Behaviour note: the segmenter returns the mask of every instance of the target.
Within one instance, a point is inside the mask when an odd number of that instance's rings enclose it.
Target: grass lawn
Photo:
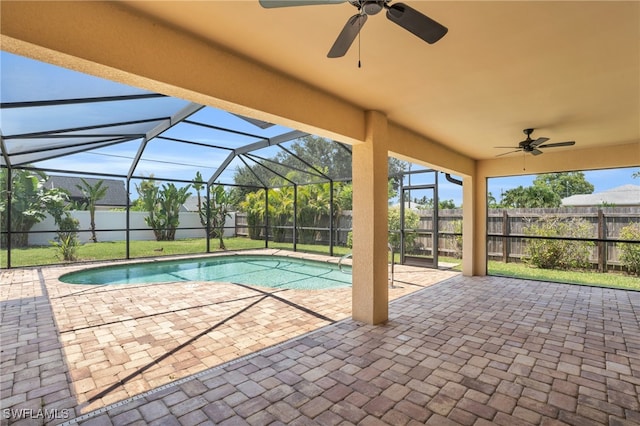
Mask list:
[[[206,242],[205,238],[170,241],[131,241],[130,248],[130,258],[138,258],[167,255],[188,254],[199,254],[206,253]],[[44,246],[19,249],[12,249],[11,256],[11,267],[20,267],[58,264],[63,263],[56,248],[52,246]],[[91,261],[115,259],[126,259],[126,246],[124,241],[110,242],[87,243],[78,247],[77,256],[79,261]],[[263,240],[252,240],[248,238],[237,237],[224,239],[226,250],[260,249],[266,247]],[[297,244],[298,251],[319,253],[329,255],[329,246]],[[279,243],[269,242],[269,248],[276,248],[293,250],[293,245],[289,243]],[[334,251],[334,256],[341,256],[350,252],[349,248],[335,246]],[[213,238],[210,242],[210,252],[222,251],[219,248],[219,241]],[[7,250],[3,249],[0,253],[0,266],[5,267],[7,262]]]
[[[521,263],[507,263],[495,261],[489,261],[488,266],[488,273],[491,275],[496,275],[536,280],[598,286],[627,289],[640,290],[640,278],[614,272],[603,273],[587,271],[567,271],[543,269],[528,266]]]
[[[640,290],[640,278],[618,273],[608,273],[548,270],[533,268],[521,263],[506,263],[495,261],[489,261],[488,274],[536,280],[600,286],[627,289]],[[132,241],[130,247],[130,257],[135,258],[182,254],[201,254],[206,252],[206,240],[201,238],[172,241]],[[34,266],[63,263],[55,247],[51,246],[12,249],[12,267]],[[77,253],[79,261],[122,259],[126,258],[126,248],[124,240],[117,242],[108,242],[88,243],[79,247]],[[239,250],[264,248],[264,241],[240,237],[224,239],[227,250]],[[297,244],[297,251],[329,255],[329,246]],[[269,248],[293,250],[293,244],[269,242]],[[341,256],[351,252],[351,248],[334,246],[334,256]],[[212,252],[220,251],[218,240],[211,239],[210,248]],[[0,266],[6,267],[6,249],[0,251]],[[439,261],[460,264],[461,260],[440,256]],[[399,254],[395,253],[396,264],[399,262]],[[461,270],[459,264],[453,270]]]

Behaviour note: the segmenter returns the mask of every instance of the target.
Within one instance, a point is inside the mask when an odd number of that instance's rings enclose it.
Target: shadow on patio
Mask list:
[[[26,418],[38,422],[59,423],[94,410],[152,391],[224,363],[280,343],[348,317],[351,305],[350,288],[319,291],[299,291],[253,287],[235,284],[180,283],[118,286],[80,286],[60,283],[57,278],[62,274],[84,266],[75,266],[3,271],[3,394],[2,407],[13,411],[3,412],[5,424]],[[425,271],[421,278],[391,291],[391,297],[396,298],[456,274],[443,271]],[[48,418],[32,419],[44,410]]]
[[[385,326],[370,326],[346,319],[293,340],[203,372],[177,384],[150,391],[125,404],[107,407],[84,418],[84,424],[128,424],[139,422],[154,424],[343,424],[464,424],[544,425],[639,424],[638,390],[640,386],[640,331],[638,325],[640,293],[591,287],[584,287],[492,277],[472,278],[457,276],[391,303],[390,320]]]

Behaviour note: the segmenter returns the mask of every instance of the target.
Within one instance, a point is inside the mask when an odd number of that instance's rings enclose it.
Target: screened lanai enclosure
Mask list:
[[[351,250],[351,149],[349,145],[202,105],[130,87],[2,52],[1,131],[2,267],[9,267],[104,259],[123,259],[170,254],[204,253],[222,249],[240,249],[270,247],[309,251],[342,256]],[[408,174],[407,163],[390,158],[390,195],[412,198],[405,191],[427,189],[437,201],[437,172],[418,167]],[[420,245],[420,254],[437,266],[438,240],[430,229],[405,222],[405,203],[399,203],[402,216],[399,227],[392,228],[390,239],[402,257],[416,246],[417,237],[435,242]],[[435,176],[426,187],[410,187],[411,176],[420,173]]]

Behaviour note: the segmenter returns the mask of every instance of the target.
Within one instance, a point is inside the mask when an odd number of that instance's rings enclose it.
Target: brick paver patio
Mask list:
[[[198,283],[101,288],[60,284],[55,277],[73,268],[48,268],[2,271],[2,406],[3,424],[43,424],[43,419],[26,418],[44,408],[52,423],[77,422],[84,425],[175,424],[382,424],[543,425],[640,424],[640,292],[636,292],[490,277],[464,277],[450,272],[398,267],[396,278],[402,288],[391,290],[390,320],[385,326],[369,326],[349,319],[350,290],[332,290],[326,294]]]

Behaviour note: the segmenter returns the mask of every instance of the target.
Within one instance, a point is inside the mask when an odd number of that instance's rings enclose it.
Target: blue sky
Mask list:
[[[640,172],[640,167],[634,168],[616,169],[612,169],[584,172],[586,180],[594,185],[594,192],[600,192],[623,185],[629,184],[640,185],[640,178],[632,178],[633,172]],[[524,175],[519,176],[500,178],[491,178],[488,182],[488,189],[499,202],[501,193],[519,186],[527,187],[532,184],[537,175]],[[460,187],[446,181],[443,174],[440,174],[439,181],[439,200],[453,200],[457,207],[462,204],[462,191]],[[428,175],[423,176],[415,175],[412,178],[412,185],[429,184],[433,182],[433,178]],[[420,193],[417,197],[412,195],[412,198],[419,198],[424,194]]]
[[[93,97],[109,95],[139,94],[148,92],[7,53],[0,52],[0,97],[2,102],[9,102]],[[144,175],[169,176],[180,179],[191,180],[194,176],[194,165],[206,177],[214,172],[217,166],[226,158],[228,151],[220,150],[214,152],[210,149],[182,144],[169,144],[156,140],[149,146],[135,174]],[[86,172],[125,174],[141,142],[133,141],[94,151],[46,161],[38,166],[60,169],[72,169],[76,167]],[[34,116],[20,123],[10,109],[3,112],[0,122],[3,136],[28,131],[51,129],[53,121],[56,129],[71,125],[78,126],[77,118],[81,117],[89,123],[100,119],[100,111],[81,104],[39,112],[35,107]],[[585,172],[586,179],[595,186],[595,193],[626,184],[640,185],[640,178],[632,178],[633,172],[640,172],[640,167],[634,168]],[[186,125],[166,132],[168,136],[180,138],[180,132],[188,132],[184,138],[209,144],[214,137],[216,144],[230,147],[255,141],[250,138],[242,140],[228,134],[205,132],[193,126]],[[174,99],[134,102],[130,110],[124,107],[120,111],[119,118],[125,120],[130,116],[139,117],[148,114],[151,118],[162,114],[163,110],[174,111],[188,102]],[[236,129],[268,137],[290,130],[280,126],[262,130],[228,113],[211,109],[196,114],[215,115],[204,119],[225,120]],[[501,192],[520,186],[530,186],[536,175],[515,177],[489,179],[489,190],[499,201]],[[459,206],[462,202],[462,188],[446,181],[442,173],[439,179],[439,199],[452,200]],[[432,176],[413,175],[411,184],[432,183]],[[233,164],[224,177],[226,182],[232,182]],[[269,153],[260,154],[269,157]],[[418,198],[426,194],[420,193]]]

